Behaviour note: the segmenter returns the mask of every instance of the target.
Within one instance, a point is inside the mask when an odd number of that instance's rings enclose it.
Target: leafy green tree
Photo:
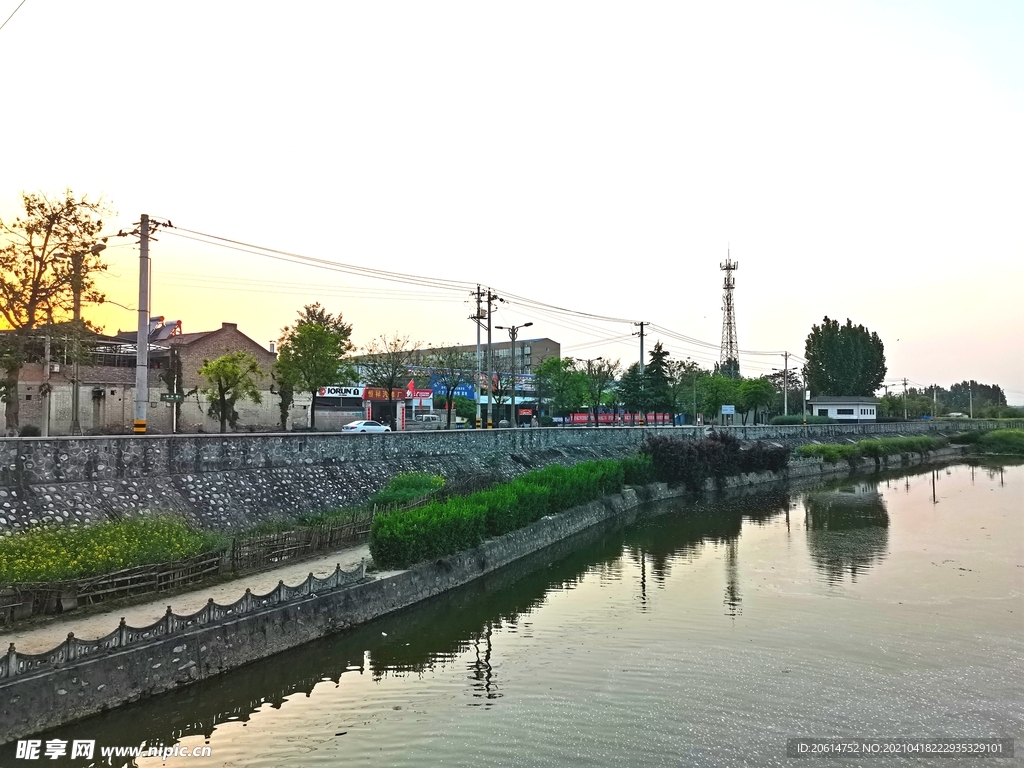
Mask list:
[[[307,392],[311,395],[310,414],[310,427],[315,429],[315,395],[320,388],[336,384],[348,384],[354,381],[355,373],[347,357],[353,348],[350,338],[352,327],[343,321],[341,313],[333,315],[324,310],[318,302],[303,308],[294,324],[282,329],[275,371],[278,380],[289,382],[295,391]]]
[[[776,394],[775,386],[765,377],[754,379],[746,379],[739,383],[738,394],[743,413],[743,424],[746,424],[747,412],[754,410],[754,423],[757,424],[757,413],[759,408],[768,408],[774,399]]]
[[[849,318],[844,326],[826,316],[820,326],[814,325],[805,342],[805,355],[808,387],[816,395],[849,396],[871,396],[880,386],[887,371],[883,344],[877,333],[871,332],[862,325],[854,326]]]
[[[282,367],[277,360],[272,368],[271,375],[274,383],[271,391],[278,396],[279,422],[282,431],[286,431],[288,427],[288,419],[291,407],[294,402],[294,397],[297,386],[296,372],[294,368]]]
[[[636,423],[635,415],[637,413],[646,414],[649,403],[648,398],[649,394],[645,387],[645,376],[640,372],[639,363],[633,363],[622,375],[616,387],[618,394],[618,398],[626,412],[631,415],[631,422]]]
[[[460,350],[454,346],[433,348],[428,355],[427,364],[435,382],[439,385],[445,404],[447,414],[446,429],[451,429],[453,402],[456,390],[460,385],[472,383],[476,367],[476,354]],[[475,419],[475,404],[470,418]]]
[[[657,412],[673,412],[669,390],[670,386],[670,353],[664,349],[662,343],[658,340],[650,352],[648,363],[643,371],[644,379],[643,383],[645,391],[645,408]]]
[[[667,393],[668,409],[674,420],[675,415],[681,413],[691,414],[692,422],[696,421],[696,382],[699,377],[708,373],[692,360],[668,360],[668,378]]]
[[[365,349],[365,354],[359,358],[358,363],[365,384],[386,390],[388,394],[388,411],[393,429],[397,426],[397,415],[394,396],[395,392],[404,392],[411,377],[410,367],[415,351],[415,345],[411,344],[409,336],[400,336],[397,332],[391,336],[384,334],[370,342]]]
[[[452,407],[458,417],[463,418],[472,423],[476,416],[476,405],[474,401],[464,396],[459,395],[452,398]]]
[[[698,382],[698,391],[703,411],[713,418],[720,416],[722,405],[737,404],[738,398],[738,382],[720,374],[700,378]]]
[[[28,360],[31,337],[36,329],[73,317],[82,300],[100,302],[104,296],[93,287],[94,276],[106,269],[106,264],[99,255],[101,245],[102,218],[111,211],[102,199],[94,201],[68,190],[61,196],[21,193],[24,215],[9,222],[0,222],[0,326],[13,332],[0,334],[0,366],[4,371],[0,383],[0,401],[5,403],[6,432],[17,434],[19,425],[19,403],[18,382],[22,366]]]
[[[585,404],[592,409],[595,427],[599,425],[599,414],[604,394],[614,382],[621,369],[620,361],[611,361],[599,358],[589,360],[581,361],[586,364],[584,369],[585,377]]]
[[[224,355],[214,360],[205,360],[198,373],[206,382],[199,390],[208,398],[208,414],[219,421],[221,434],[225,432],[228,424],[234,429],[237,423],[238,415],[235,406],[238,401],[250,400],[255,403],[263,402],[257,381],[265,376],[253,354],[243,351],[236,351]]]
[[[578,369],[576,362],[572,357],[561,358],[551,357],[544,360],[535,372],[538,387],[550,400],[552,414],[565,416],[581,408],[585,399],[584,373]]]

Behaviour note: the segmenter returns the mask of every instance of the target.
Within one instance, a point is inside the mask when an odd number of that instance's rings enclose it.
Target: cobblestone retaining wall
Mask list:
[[[640,504],[687,495],[685,491],[659,483],[640,489],[632,489],[540,520],[524,528],[485,542],[480,547],[390,575],[326,592],[310,588],[292,600],[213,622],[193,624],[139,644],[98,649],[80,659],[60,659],[55,648],[53,661],[0,681],[0,745],[104,710],[199,681],[401,609],[467,583],[552,546],[572,547],[575,536],[611,520],[620,526],[631,523]],[[757,493],[764,485],[792,479],[812,483],[823,477],[952,458],[964,451],[960,446],[951,446],[927,455],[893,456],[851,464],[827,465],[816,459],[797,460],[787,472],[747,474],[728,478],[724,487],[746,493]]]
[[[448,431],[386,434],[252,434],[0,439],[0,535],[46,525],[83,524],[153,512],[178,513],[211,530],[237,530],[267,520],[329,509],[364,500],[397,473],[414,470],[441,473],[451,482],[483,474],[502,480],[551,463],[572,464],[581,461],[626,455],[637,450],[645,435],[656,432],[691,438],[702,437],[703,429],[690,427],[660,428],[607,427]],[[947,422],[890,424],[729,427],[742,440],[767,440],[791,446],[813,441],[834,442],[873,436],[921,434],[954,428]],[[984,421],[956,425],[959,429],[995,426]]]

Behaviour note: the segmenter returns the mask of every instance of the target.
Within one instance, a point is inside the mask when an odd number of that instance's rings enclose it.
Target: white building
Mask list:
[[[880,402],[877,398],[860,396],[819,396],[808,400],[811,415],[827,417],[840,422],[876,422],[877,409]]]

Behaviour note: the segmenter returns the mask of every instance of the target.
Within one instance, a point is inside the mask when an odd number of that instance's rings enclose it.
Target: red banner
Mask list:
[[[364,400],[371,401],[388,401],[388,389],[379,387],[366,387],[363,396]],[[407,392],[403,389],[397,388],[392,391],[394,401],[404,401]]]
[[[634,417],[628,414],[620,414],[602,413],[598,415],[598,424],[619,424],[630,426],[634,424]],[[644,415],[639,414],[635,415],[635,424],[639,425],[642,419],[648,424],[668,425],[672,423],[671,415],[663,413],[656,414],[652,413]],[[593,422],[593,415],[585,413],[573,413],[571,417],[571,424],[585,425]]]

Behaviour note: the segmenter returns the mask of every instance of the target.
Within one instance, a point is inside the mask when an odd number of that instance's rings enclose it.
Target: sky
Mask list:
[[[117,213],[107,221],[111,235],[147,214],[174,223],[153,242],[152,314],[182,320],[186,333],[232,323],[262,345],[276,338],[303,305],[317,301],[352,324],[357,345],[396,332],[424,345],[474,342],[470,290],[478,283],[501,295],[496,324],[535,323],[520,335],[555,338],[568,356],[637,360],[636,321],[654,323],[646,339],[709,366],[717,358],[722,326],[722,271],[727,253],[737,262],[735,301],[742,373],[756,376],[783,366],[782,350],[801,356],[810,327],[827,316],[865,325],[885,342],[889,380],[925,386],[974,379],[1003,386],[1011,403],[1024,404],[1024,3],[1014,0],[854,2],[559,2],[311,3],[26,0],[0,31],[0,78],[6,98],[0,129],[0,219],[17,215],[21,191],[103,195]],[[138,249],[131,238],[112,238],[101,284],[111,302],[138,307]],[[344,265],[374,268],[403,279],[376,279],[196,242],[184,229]],[[136,328],[138,314],[110,303],[86,311],[109,332]],[[0,24],[21,1],[0,0]]]

